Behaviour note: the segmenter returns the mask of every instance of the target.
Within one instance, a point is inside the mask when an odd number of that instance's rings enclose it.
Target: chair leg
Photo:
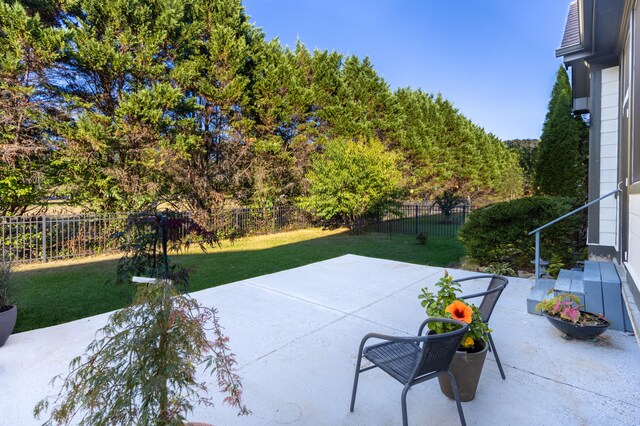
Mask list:
[[[506,378],[504,371],[502,366],[494,343],[491,335],[490,333],[488,334],[489,338],[489,345],[492,352],[494,356],[498,366],[502,379],[505,380]]]
[[[447,374],[450,380],[452,387],[460,419],[461,424],[462,426],[466,426],[466,423],[463,412],[459,393],[456,380],[453,374],[449,371],[447,371]]]
[[[357,389],[358,381],[360,370],[361,365],[362,355],[360,352],[359,354],[356,366],[353,386],[352,393],[350,408],[350,412],[354,412],[355,401]]]
[[[409,385],[405,385],[405,386],[402,392],[401,399],[402,410],[403,426],[408,426],[407,406],[406,401],[406,396],[410,387]]]

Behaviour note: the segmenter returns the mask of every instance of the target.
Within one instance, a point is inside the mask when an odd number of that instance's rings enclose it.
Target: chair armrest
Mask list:
[[[483,292],[466,295],[460,296],[460,299],[466,300],[467,299],[473,299],[471,298],[481,297],[504,290],[504,288],[507,286],[505,285],[504,284],[500,286],[491,290],[485,291]]]
[[[419,336],[422,336],[424,329],[429,323],[434,322],[443,322],[452,324],[457,325],[465,325],[464,323],[459,321],[447,318],[433,317],[429,317],[421,324],[418,333]]]
[[[421,342],[426,340],[426,336],[402,336],[388,335],[377,333],[369,333],[363,337],[362,342],[363,343],[372,338],[388,341],[395,342]]]
[[[483,274],[481,275],[476,275],[468,277],[457,279],[453,280],[453,282],[461,282],[471,280],[487,278],[491,278],[498,277],[497,275],[489,274]]]
[[[369,333],[365,335],[361,341],[358,352],[358,359],[362,358],[364,348],[367,341],[372,338],[392,342],[422,343],[428,340],[428,336],[398,336],[388,335],[377,333]]]
[[[362,338],[358,353],[358,358],[362,357],[365,344],[368,340],[373,338],[393,342],[422,343],[428,341],[430,337],[427,335],[423,336],[422,332],[427,324],[431,322],[443,322],[461,326],[462,327],[468,327],[468,325],[463,322],[447,318],[429,317],[421,324],[418,336],[401,336],[387,335],[379,333],[369,333]]]

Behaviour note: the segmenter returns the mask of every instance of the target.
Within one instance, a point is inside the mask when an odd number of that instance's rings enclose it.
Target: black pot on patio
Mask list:
[[[481,341],[482,350],[470,353],[465,351],[457,351],[450,366],[450,370],[456,379],[461,401],[466,402],[474,399],[482,370],[488,350],[488,346],[485,341]],[[454,399],[453,390],[449,379],[445,374],[438,377],[442,393],[451,399]]]
[[[9,308],[3,311],[0,311],[0,346],[3,346],[6,341],[11,334],[15,326],[17,317],[17,307],[14,305],[9,305]]]
[[[560,318],[559,316],[551,315],[546,312],[544,314],[548,321],[568,337],[583,340],[588,340],[593,339],[603,333],[612,324],[607,319],[592,313],[580,310],[581,318],[586,318],[586,323],[576,323]]]

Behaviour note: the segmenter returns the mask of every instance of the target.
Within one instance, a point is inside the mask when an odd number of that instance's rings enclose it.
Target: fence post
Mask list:
[[[42,259],[43,263],[46,262],[47,241],[46,234],[47,236],[46,221],[46,215],[44,212],[42,215]]]
[[[417,236],[418,232],[418,208],[419,208],[417,204],[415,206],[415,233]]]

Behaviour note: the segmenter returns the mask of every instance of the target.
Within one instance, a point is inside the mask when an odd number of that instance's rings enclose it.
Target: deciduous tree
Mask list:
[[[324,146],[324,152],[313,157],[308,177],[310,183],[309,196],[303,200],[303,205],[314,210],[318,216],[327,220],[342,220],[354,230],[359,230],[364,217],[375,212],[376,208],[399,200],[402,194],[401,175],[397,168],[398,156],[386,150],[382,143],[375,139],[354,141],[342,138],[328,140]]]

